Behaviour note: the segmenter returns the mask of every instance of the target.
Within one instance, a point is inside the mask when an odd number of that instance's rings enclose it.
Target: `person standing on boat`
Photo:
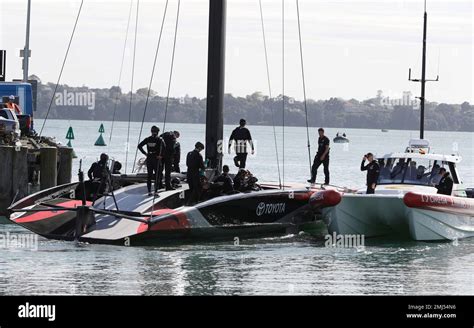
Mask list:
[[[158,189],[162,187],[162,175],[158,172],[161,172],[162,159],[165,146],[163,139],[158,136],[160,129],[156,126],[152,126],[151,131],[151,136],[146,138],[138,145],[138,149],[146,156],[147,174],[147,183],[148,195],[152,197],[151,186],[153,180],[155,184],[154,187],[155,194],[157,194]],[[147,145],[147,152],[142,148]]]
[[[200,142],[195,143],[195,149],[187,154],[186,162],[187,166],[187,180],[189,187],[189,196],[187,204],[191,205],[199,201],[201,195],[201,191],[200,172],[205,170],[203,158],[200,152],[204,149],[204,145]]]
[[[452,193],[453,185],[453,181],[451,177],[449,172],[447,172],[445,168],[440,168],[439,173],[441,177],[439,184],[435,186],[437,188],[438,192],[437,191],[438,194],[451,195]]]
[[[164,133],[160,136],[163,140],[166,146],[163,152],[163,165],[161,166],[161,170],[160,175],[163,176],[163,168],[165,171],[165,182],[166,190],[175,190],[171,185],[171,174],[173,163],[176,148],[175,147],[177,140],[180,136],[179,131],[171,131]]]
[[[231,153],[231,148],[233,140],[235,143],[235,151],[236,155],[234,158],[234,162],[235,166],[241,169],[246,167],[246,162],[248,153],[247,148],[249,143],[251,147],[252,156],[254,153],[254,146],[250,132],[246,127],[246,120],[241,118],[239,127],[235,128],[232,133],[229,139],[228,152]]]
[[[366,194],[374,194],[376,186],[380,172],[380,167],[378,163],[374,158],[373,153],[369,153],[365,155],[364,156],[361,163],[361,171],[367,171],[367,181],[366,179],[367,187]],[[368,165],[364,165],[366,160],[368,161]]]
[[[324,134],[324,129],[319,127],[318,132],[319,136],[318,141],[318,150],[315,156],[313,164],[311,170],[311,178],[307,181],[311,183],[315,183],[318,169],[322,163],[324,168],[325,181],[324,185],[328,185],[330,181],[329,162],[329,149],[330,151],[329,145],[330,141]]]
[[[180,143],[177,140],[174,147],[173,164],[173,172],[181,173],[180,168],[180,167],[181,149]]]

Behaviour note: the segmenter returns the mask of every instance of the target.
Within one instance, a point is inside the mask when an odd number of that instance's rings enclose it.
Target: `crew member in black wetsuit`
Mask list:
[[[152,197],[151,188],[151,184],[153,180],[155,183],[154,190],[156,195],[158,190],[158,189],[162,188],[162,176],[158,173],[161,172],[161,163],[163,156],[162,156],[165,149],[165,145],[163,139],[158,136],[159,132],[159,128],[154,125],[151,129],[151,136],[147,137],[138,145],[138,149],[146,156],[147,174],[148,172],[147,181],[148,195]],[[143,148],[146,144],[147,149],[146,153]]]
[[[218,177],[216,179],[214,182],[217,183],[222,184],[222,187],[219,189],[221,190],[223,194],[228,194],[233,192],[234,191],[233,182],[232,178],[229,175],[229,167],[225,164],[222,169],[223,173]]]
[[[173,164],[173,172],[181,173],[180,172],[180,166],[181,150],[181,146],[179,142],[177,140],[174,147]]]
[[[101,153],[99,161],[93,163],[87,173],[90,180],[85,183],[87,198],[96,198],[104,192],[106,187],[107,178],[109,173],[109,169],[107,165],[109,158],[107,154]]]
[[[200,152],[204,149],[204,145],[200,142],[195,143],[195,149],[187,154],[186,165],[187,163],[187,180],[189,187],[189,195],[188,199],[187,204],[190,205],[194,204],[199,201],[201,194],[202,189],[200,179],[200,171],[204,171],[205,169],[203,158]]]
[[[94,180],[96,179],[101,180],[106,176],[108,169],[107,163],[109,158],[107,154],[103,153],[100,155],[100,159],[98,162],[94,162],[91,166],[87,173],[90,180]]]
[[[454,183],[451,177],[450,176],[449,172],[447,172],[445,168],[440,168],[439,173],[441,177],[441,178],[438,185],[435,186],[438,190],[438,194],[450,195],[452,194],[453,184]]]
[[[330,141],[324,134],[324,129],[319,127],[318,132],[319,136],[318,141],[318,150],[313,163],[311,170],[311,179],[307,180],[311,183],[315,183],[318,169],[321,164],[323,164],[324,170],[325,180],[324,184],[328,185],[330,181],[329,164],[329,145]]]
[[[246,120],[241,118],[239,127],[235,128],[232,133],[229,139],[228,151],[230,155],[231,150],[232,142],[235,141],[235,149],[236,155],[234,158],[234,163],[236,167],[241,168],[246,168],[246,162],[248,153],[247,148],[249,143],[251,147],[252,156],[254,153],[254,146],[250,132],[246,127]]]
[[[373,153],[369,153],[365,155],[364,156],[361,163],[361,171],[367,171],[367,181],[366,179],[367,187],[366,194],[374,194],[376,186],[380,172],[380,167],[378,163],[374,158]],[[364,165],[366,160],[368,161],[368,165]]]
[[[163,165],[161,167],[160,175],[162,176],[163,168],[165,171],[165,182],[166,190],[171,190],[175,189],[171,185],[171,173],[173,164],[173,160],[175,153],[175,149],[176,141],[180,135],[178,131],[172,131],[164,133],[160,136],[163,140],[166,146],[163,155]]]

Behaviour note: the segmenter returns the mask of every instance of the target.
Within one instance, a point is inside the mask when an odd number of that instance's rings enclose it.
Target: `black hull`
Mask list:
[[[67,198],[70,193],[65,193],[53,199],[45,192],[30,197],[16,204],[12,209],[15,213],[9,218],[14,222],[33,232],[50,239],[71,241],[76,240],[81,242],[129,246],[158,245],[176,243],[223,241],[237,242],[243,239],[266,237],[298,232],[301,226],[315,221],[315,208],[313,198],[318,202],[331,201],[331,197],[311,197],[315,195],[320,196],[321,192],[335,192],[304,188],[283,190],[270,188],[266,190],[216,197],[192,206],[183,206],[187,186],[177,190],[160,193],[160,198],[147,197],[145,185],[139,184],[119,189],[115,196],[120,208],[120,213],[136,213],[136,217],[126,218],[111,214],[94,212],[99,211],[115,210],[114,203],[111,197],[100,199],[93,205],[89,202],[83,207],[80,200]],[[79,208],[85,209],[88,214],[84,214]],[[58,196],[56,188],[53,195]],[[58,210],[65,207],[70,210]]]
[[[131,247],[142,246],[167,246],[198,243],[204,243],[227,242],[234,245],[238,244],[244,240],[281,236],[297,233],[299,231],[298,227],[293,225],[271,224],[257,227],[253,226],[212,227],[208,228],[196,228],[188,230],[174,231],[152,231],[129,237],[118,240],[113,240],[90,238],[79,238],[78,242],[92,244],[101,244]],[[72,236],[64,236],[52,234],[50,235],[42,235],[42,237],[53,240],[74,242],[76,239]]]

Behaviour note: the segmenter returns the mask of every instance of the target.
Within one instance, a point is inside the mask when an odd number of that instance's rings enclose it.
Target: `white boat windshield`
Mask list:
[[[445,168],[447,172],[449,172],[454,182],[455,183],[459,183],[455,168],[455,164],[450,162],[415,158],[383,158],[378,160],[380,167],[380,173],[378,181],[378,185],[387,184],[398,184],[421,185],[433,186],[438,184],[441,178],[439,172],[440,168]]]

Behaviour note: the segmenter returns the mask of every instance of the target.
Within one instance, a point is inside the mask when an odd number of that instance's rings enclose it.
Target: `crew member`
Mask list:
[[[101,153],[99,161],[93,163],[87,173],[90,181],[86,182],[86,193],[89,195],[96,195],[104,193],[108,174],[109,174],[108,161],[109,158],[107,154]]]
[[[239,127],[235,128],[232,133],[229,140],[228,151],[230,155],[231,151],[231,148],[233,140],[235,143],[235,151],[236,155],[234,158],[234,163],[236,167],[241,168],[246,168],[246,162],[248,153],[247,148],[249,143],[251,147],[252,156],[254,153],[254,146],[250,132],[246,127],[246,120],[241,118],[240,123]]]
[[[21,115],[21,110],[18,104],[15,103],[15,96],[11,95],[10,94],[8,102],[6,103],[6,107],[13,111],[15,114],[20,115]]]
[[[438,190],[437,194],[451,195],[453,187],[453,183],[454,183],[451,177],[449,172],[447,172],[445,168],[440,168],[439,173],[441,177],[439,184],[435,186]]]
[[[178,131],[171,131],[164,133],[160,136],[163,140],[166,146],[163,153],[163,165],[161,167],[160,175],[162,176],[163,167],[165,171],[165,182],[166,190],[175,190],[171,185],[171,173],[173,164],[173,160],[175,152],[175,147],[176,141],[180,135]]]
[[[366,179],[367,187],[366,194],[373,194],[375,193],[376,183],[377,183],[380,172],[380,167],[378,163],[374,158],[373,153],[369,153],[365,155],[364,156],[361,163],[361,171],[367,171],[367,181]],[[364,166],[366,159],[368,162],[368,164]]]
[[[200,172],[205,170],[203,158],[200,152],[204,149],[204,145],[200,142],[195,143],[195,149],[187,154],[186,165],[187,163],[187,180],[189,187],[189,197],[187,203],[189,206],[199,201],[201,194],[201,189]]]
[[[324,134],[324,129],[319,127],[318,132],[319,136],[318,141],[318,150],[316,155],[311,169],[311,178],[307,181],[311,183],[315,183],[318,169],[322,163],[324,168],[325,181],[324,185],[328,185],[330,181],[329,164],[329,149],[330,151],[329,145],[330,141]]]
[[[162,188],[162,177],[160,173],[161,169],[163,154],[165,148],[165,144],[162,138],[158,136],[160,129],[156,126],[152,126],[151,131],[151,136],[147,137],[138,145],[138,149],[146,156],[147,174],[147,183],[148,195],[151,196],[153,195],[151,191],[151,184],[154,180],[154,187],[155,195],[157,195],[157,191]],[[146,145],[148,150],[146,151],[142,148]]]
[[[233,182],[232,178],[229,175],[229,166],[225,165],[224,165],[222,169],[222,174],[218,177],[216,178],[215,183],[223,184],[221,189],[222,193],[227,194],[231,193],[234,191]]]
[[[234,176],[233,183],[234,190],[241,191],[244,189],[245,185],[245,180],[247,175],[247,171],[244,169],[239,169],[238,173]]]
[[[173,172],[181,173],[180,168],[180,167],[181,149],[180,143],[177,141],[176,141],[174,149],[173,164]]]

